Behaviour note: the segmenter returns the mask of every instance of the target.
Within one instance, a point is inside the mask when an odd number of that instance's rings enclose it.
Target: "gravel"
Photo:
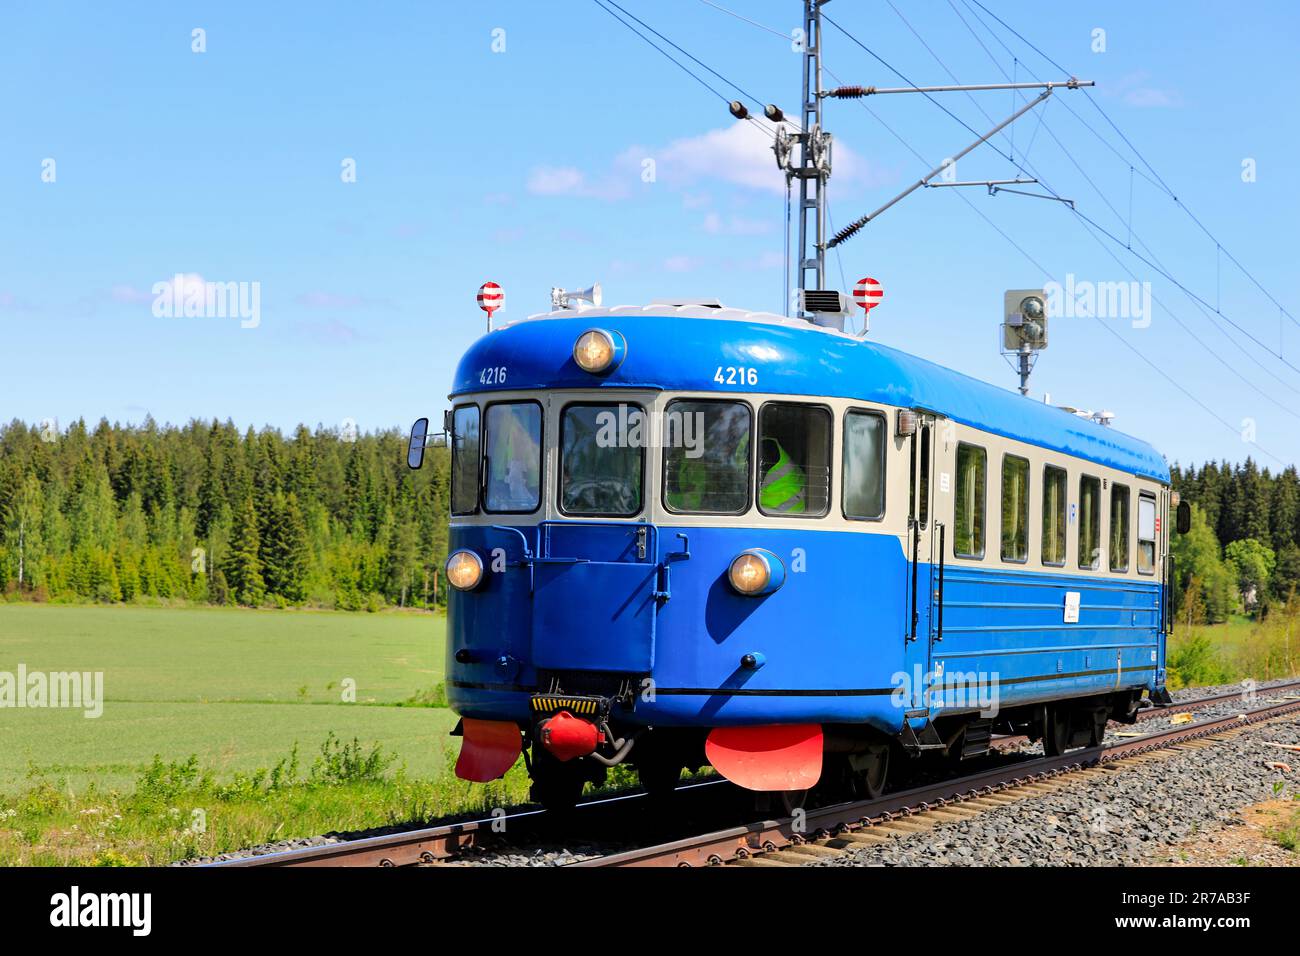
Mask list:
[[[1091,779],[1084,778],[1047,797],[1027,797],[1017,804],[991,810],[964,821],[938,824],[929,830],[851,851],[848,855],[808,864],[822,866],[1102,866],[1147,864],[1169,858],[1172,846],[1198,834],[1237,820],[1241,808],[1275,797],[1274,785],[1281,782],[1287,796],[1300,791],[1300,772],[1284,773],[1264,767],[1266,762],[1284,760],[1298,766],[1283,750],[1265,745],[1265,741],[1300,745],[1300,719],[1293,716],[1282,722],[1253,728],[1230,740]],[[1194,712],[1198,720],[1212,708]]]
[[[577,842],[571,845],[530,846],[516,851],[509,848],[472,851],[457,860],[458,864],[477,866],[560,866],[612,852],[607,843],[597,847]],[[355,833],[333,834],[279,841],[208,857],[179,861],[173,865],[184,866],[246,858],[302,848],[332,845],[352,839],[391,834],[411,827],[386,827]],[[1178,711],[1176,702],[1224,693],[1240,693],[1243,688],[1239,683],[1214,687],[1189,688],[1174,692],[1175,706],[1169,709],[1168,716],[1146,720],[1139,725],[1111,727],[1107,735],[1107,742],[1117,742],[1126,738],[1119,735],[1138,731],[1150,733],[1169,726],[1170,717]],[[1194,722],[1239,713],[1246,705],[1236,701],[1191,711]],[[957,845],[944,852],[955,855],[954,862],[972,864],[978,862],[971,848]],[[1258,683],[1257,690],[1261,696],[1267,696],[1267,689],[1288,679]],[[476,819],[473,815],[463,815],[424,825],[431,826],[455,820]],[[1041,743],[1022,748],[1026,754],[1041,753]]]

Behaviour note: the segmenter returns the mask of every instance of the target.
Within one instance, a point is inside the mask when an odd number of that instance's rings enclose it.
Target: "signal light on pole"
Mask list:
[[[492,313],[504,306],[504,293],[501,287],[495,282],[487,281],[480,286],[477,295],[477,301],[480,308],[488,314],[487,327],[489,332],[491,331]]]
[[[883,299],[884,293],[880,282],[873,277],[865,277],[856,284],[853,292],[855,303],[869,313],[872,309],[879,305]]]

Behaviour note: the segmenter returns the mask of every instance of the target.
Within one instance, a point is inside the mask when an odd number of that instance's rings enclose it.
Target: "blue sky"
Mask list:
[[[733,124],[722,103],[591,2],[476,4],[8,3],[0,22],[0,418],[182,421],[215,416],[247,426],[357,422],[362,429],[398,426],[442,408],[456,359],[483,328],[473,293],[486,278],[506,288],[506,319],[545,309],[550,286],[603,282],[607,303],[637,303],[664,296],[716,296],[728,305],[781,310],[784,188],[757,130]],[[1150,281],[1158,305],[1148,328],[1123,319],[1057,318],[1031,384],[1056,402],[1115,411],[1119,428],[1150,440],[1173,460],[1299,458],[1300,333],[1169,197],[1085,97],[1092,95],[1195,217],[1294,315],[1300,131],[1292,90],[1300,11],[1280,0],[1225,11],[1221,3],[1045,5],[983,0],[988,7],[1096,91],[1060,93],[1014,126],[1014,147],[1054,189],[1122,241],[1098,243],[1061,203],[971,190],[920,190],[840,248],[847,285],[868,274],[883,281],[887,300],[873,315],[871,337],[1011,388],[1015,378],[996,350],[1002,291],[1056,281]],[[916,83],[998,82],[1002,73],[1063,78],[969,0],[893,0],[942,65],[887,3],[839,1],[826,13]],[[695,0],[619,2],[758,99],[797,108],[800,64],[788,41]],[[837,142],[830,210],[839,226],[876,206],[929,169],[855,102],[831,101],[826,115]],[[243,329],[236,319],[154,317],[151,288],[178,273],[261,285],[261,324]],[[865,103],[932,165],[975,137],[920,95],[867,99]],[[858,46],[828,25],[824,63],[844,83],[904,85]],[[782,34],[798,25],[801,5],[793,0],[720,3]],[[999,152],[983,147],[959,163],[958,179],[1010,178],[1018,172]],[[992,125],[968,96],[944,93],[942,103],[979,133]],[[1206,311],[1122,247],[1131,242],[1212,306]],[[1013,111],[1010,92],[976,96],[995,122]],[[972,205],[1044,266],[1045,276],[973,210]],[[1122,343],[1139,351],[1191,393],[1180,392]],[[192,29],[206,30],[206,53],[192,53]],[[641,181],[644,159],[655,159],[655,182]],[[355,160],[356,183],[340,179],[345,160]],[[1241,181],[1245,159],[1255,161],[1256,182]],[[1095,29],[1105,30],[1105,52],[1093,52]]]

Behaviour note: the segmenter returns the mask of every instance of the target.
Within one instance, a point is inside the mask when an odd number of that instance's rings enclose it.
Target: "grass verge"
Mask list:
[[[330,833],[428,821],[460,813],[481,813],[526,801],[528,782],[522,763],[491,785],[472,785],[459,780],[449,770],[434,780],[412,779],[379,744],[342,740],[331,733],[305,768],[297,746],[273,766],[238,772],[222,783],[194,757],[169,762],[157,757],[141,772],[130,792],[88,790],[77,793],[58,780],[37,772],[19,797],[0,800],[0,865],[157,865],[209,856],[254,845]],[[454,747],[443,752],[447,764],[454,764]]]

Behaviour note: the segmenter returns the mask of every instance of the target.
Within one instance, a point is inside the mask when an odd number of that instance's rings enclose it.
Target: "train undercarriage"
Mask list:
[[[457,773],[468,779],[491,780],[505,772],[522,752],[532,781],[531,798],[554,812],[575,806],[588,783],[603,786],[611,767],[626,766],[635,770],[639,783],[655,801],[668,799],[684,775],[709,767],[755,795],[757,809],[791,809],[813,802],[871,798],[928,776],[957,772],[962,763],[986,757],[998,741],[1013,736],[1040,743],[1048,756],[1102,743],[1108,721],[1134,723],[1141,708],[1164,700],[1143,698],[1142,690],[1127,691],[1019,705],[986,717],[977,712],[943,714],[918,730],[905,723],[904,732],[892,737],[864,724],[793,724],[708,728],[635,727],[619,719],[616,698],[543,693],[532,697],[534,719],[525,730],[510,722],[463,720],[455,731],[464,737]]]

